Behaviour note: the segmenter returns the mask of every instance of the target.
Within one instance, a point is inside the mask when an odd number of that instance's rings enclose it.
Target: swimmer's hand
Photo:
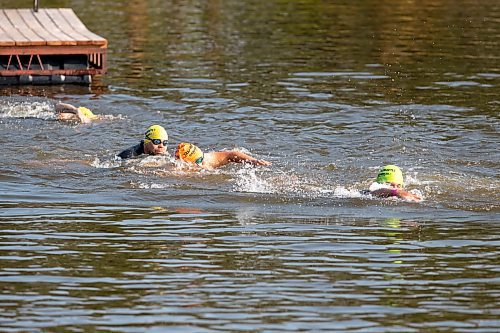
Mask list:
[[[221,151],[219,152],[213,152],[205,153],[203,162],[201,166],[207,169],[215,169],[230,163],[247,163],[256,166],[268,166],[272,164],[265,160],[257,159],[246,154],[240,151]]]
[[[422,197],[420,195],[416,194],[403,190],[399,190],[397,196],[408,201],[416,202],[420,202],[422,199]]]
[[[387,188],[381,188],[370,192],[371,195],[384,198],[391,197],[396,197],[412,202],[419,202],[423,199],[420,195],[409,192],[403,189]]]
[[[71,113],[77,115],[78,113],[78,109],[74,106],[70,104],[59,102],[61,103],[56,104],[55,107],[55,111],[59,113]]]
[[[247,161],[253,165],[258,166],[268,166],[272,165],[272,163],[268,161],[260,159],[255,159],[253,160],[252,160]]]

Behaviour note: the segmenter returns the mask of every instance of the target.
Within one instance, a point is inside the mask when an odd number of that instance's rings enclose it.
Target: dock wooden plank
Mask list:
[[[45,29],[40,23],[37,19],[34,12],[30,9],[17,9],[17,13],[21,16],[24,21],[29,28],[40,36],[45,41],[47,45],[52,45],[56,46],[63,45],[63,43],[58,37],[53,34],[50,29]]]
[[[47,14],[58,27],[61,30],[75,41],[77,45],[92,45],[92,41],[88,39],[73,28],[71,24],[67,22],[65,18],[63,17],[58,9],[53,10],[45,9],[44,10]]]
[[[69,24],[80,34],[91,40],[93,45],[97,45],[106,46],[108,42],[104,38],[90,31],[77,16],[72,9],[68,8],[60,8],[59,11],[62,17],[64,17]]]
[[[8,33],[8,32],[3,29],[3,24],[0,24],[0,47],[3,46],[13,46],[15,45],[15,41]],[[2,12],[0,12],[0,22],[4,22],[2,19]]]
[[[30,9],[0,9],[0,46],[12,46],[13,42],[17,46],[25,46],[29,45],[34,46],[87,46],[91,45],[107,48],[107,40],[87,29],[71,8],[48,8],[42,9],[35,13]]]
[[[4,31],[9,35],[11,39],[15,41],[15,44],[19,46],[30,45],[30,40],[25,36],[17,30],[17,29],[10,21],[7,15],[6,14],[6,10],[0,10],[0,22],[2,22],[2,30]]]
[[[39,9],[39,11],[34,15],[42,27],[46,30],[51,32],[55,37],[57,41],[61,42],[61,45],[77,45],[77,43],[73,38],[68,35],[57,26],[44,9]],[[51,45],[51,43],[48,44]]]
[[[3,63],[7,55],[9,66],[0,66],[0,77],[10,77],[28,75],[45,76],[58,75],[75,76],[105,74],[106,68],[107,40],[87,29],[72,9],[64,9],[53,8],[49,9],[41,9],[37,12],[27,9],[0,9],[0,54]],[[76,61],[78,66],[66,66]],[[4,82],[15,84],[16,80]],[[81,55],[78,59],[74,55]]]
[[[38,46],[47,44],[45,39],[43,38],[34,31],[31,28],[23,19],[16,9],[4,12],[14,27],[29,39],[31,45]]]

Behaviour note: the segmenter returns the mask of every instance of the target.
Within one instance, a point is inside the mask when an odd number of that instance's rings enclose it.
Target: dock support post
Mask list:
[[[34,12],[38,12],[39,2],[38,0],[34,0],[33,8]]]

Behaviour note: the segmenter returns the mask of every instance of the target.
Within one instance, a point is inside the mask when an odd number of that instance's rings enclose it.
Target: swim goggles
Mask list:
[[[200,165],[201,165],[204,159],[204,153],[202,156],[198,158],[195,162],[195,164]]]
[[[146,139],[151,141],[154,145],[160,145],[162,142],[164,146],[167,147],[168,141],[169,140],[163,140],[163,141],[160,139],[152,139],[148,137],[146,137]]]

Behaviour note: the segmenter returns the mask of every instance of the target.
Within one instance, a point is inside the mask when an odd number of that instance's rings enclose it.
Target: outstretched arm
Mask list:
[[[250,156],[242,152],[238,151],[223,151],[221,152],[213,152],[205,154],[205,159],[203,164],[210,168],[217,168],[223,166],[232,162],[237,163],[248,163],[259,166],[268,166],[272,164],[265,160],[257,159]]]
[[[85,115],[84,116],[83,112],[76,107],[70,104],[64,103],[59,103],[55,105],[55,110],[58,114],[59,121],[60,120],[74,120],[76,119],[72,116],[67,114],[74,114],[80,122],[85,124],[90,123],[91,123],[91,119]]]
[[[78,109],[74,106],[70,104],[64,103],[59,103],[55,105],[55,111],[59,113],[71,113],[76,114],[78,113]]]
[[[414,201],[416,202],[421,201],[421,197],[417,195],[402,189],[398,189],[394,188],[391,189],[387,188],[382,188],[371,192],[371,195],[384,198],[387,197],[395,196],[409,201]]]
[[[257,159],[239,151],[229,151],[227,155],[227,159],[228,158],[230,162],[241,163],[249,163],[255,165],[263,166],[267,166],[271,165],[271,163],[265,160]]]
[[[405,200],[418,202],[422,200],[422,197],[420,196],[404,190],[398,190],[398,197],[405,199]]]

